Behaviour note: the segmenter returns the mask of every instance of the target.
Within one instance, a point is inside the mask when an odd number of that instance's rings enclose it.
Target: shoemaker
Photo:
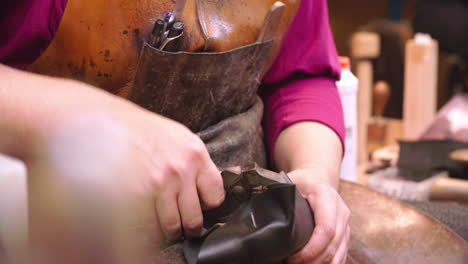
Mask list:
[[[349,251],[361,263],[375,263],[375,259],[404,260],[432,257],[430,247],[414,250],[414,255],[394,254],[398,243],[388,244],[379,231],[400,235],[396,242],[406,238],[410,247],[428,239],[410,240],[407,230],[418,231],[412,224],[400,225],[396,231],[388,228],[401,213],[397,202],[357,188],[363,196],[351,195],[354,186],[339,184],[339,171],[343,150],[344,127],[341,106],[335,83],[339,78],[340,67],[328,21],[326,0],[303,1],[285,0],[283,7],[270,0],[242,1],[174,1],[164,0],[116,1],[59,0],[7,1],[1,12],[0,79],[0,152],[24,160],[28,170],[29,222],[32,244],[66,258],[67,251],[60,248],[63,241],[90,241],[82,248],[105,246],[79,233],[58,240],[62,220],[53,218],[60,200],[40,186],[64,186],[63,196],[76,190],[78,209],[99,202],[86,192],[102,192],[121,201],[132,200],[143,207],[143,224],[139,226],[155,249],[165,247],[181,239],[200,236],[202,232],[204,211],[219,207],[226,198],[219,169],[255,162],[261,166],[286,172],[314,213],[315,227],[308,243],[297,252],[292,251],[287,263],[345,263]],[[383,217],[371,215],[374,209],[383,208],[377,202],[354,207],[360,222],[367,219],[381,223],[383,230],[362,231],[375,225],[356,225],[355,247],[350,249],[350,204],[367,201],[382,201],[390,208],[399,208]],[[430,229],[433,223],[413,213],[409,222]],[[183,34],[170,31],[179,21]],[[442,228],[437,237],[452,241]],[[124,251],[114,250],[125,260]],[[450,251],[449,257],[456,258],[460,255]],[[262,126],[264,138],[257,140]],[[451,243],[455,251],[463,248]],[[173,259],[166,263],[181,263]],[[438,251],[437,256],[448,257]],[[77,190],[86,190],[82,196]]]
[[[157,214],[156,225],[161,226],[161,236],[170,241],[177,240],[183,234],[193,236],[199,235],[202,227],[202,210],[218,206],[224,199],[222,180],[216,167],[199,137],[181,124],[145,110],[123,99],[99,89],[95,82],[80,75],[82,82],[50,77],[25,71],[48,48],[57,31],[68,29],[65,34],[72,34],[73,30],[87,24],[94,30],[96,21],[67,21],[66,12],[76,12],[73,1],[42,1],[8,1],[2,12],[1,28],[4,33],[0,54],[2,64],[0,102],[2,115],[0,119],[1,128],[0,151],[26,161],[30,178],[35,176],[40,168],[59,173],[63,166],[59,164],[68,156],[76,157],[75,143],[88,139],[88,144],[102,143],[113,147],[99,150],[100,155],[108,157],[112,154],[127,161],[123,166],[132,171],[127,180],[139,190],[153,193]],[[340,102],[334,82],[338,79],[340,70],[328,20],[326,0],[302,1],[295,19],[290,26],[274,64],[263,79],[262,96],[266,110],[263,124],[272,164],[279,170],[287,171],[315,212],[316,226],[310,241],[302,250],[290,258],[291,263],[331,262],[343,263],[346,257],[350,232],[348,223],[349,211],[337,191],[344,130]],[[120,44],[107,35],[103,35],[99,43],[93,43],[89,37],[96,33],[91,31],[86,35],[74,35],[71,45],[107,47]],[[225,39],[236,39],[229,46],[234,47],[255,42],[249,31],[245,36],[236,31],[223,33]],[[172,1],[140,1],[152,6],[154,15],[146,20],[156,19]],[[124,37],[128,34],[127,42],[138,42],[138,48],[142,46],[141,38],[136,37],[134,29],[120,28],[115,24],[114,30]],[[286,1],[287,10],[281,30],[285,30],[298,5],[295,1]],[[260,25],[272,1],[256,1],[258,5],[268,7],[259,11],[256,23]],[[86,68],[94,62],[99,69],[101,63],[91,54],[82,53]],[[129,65],[118,65],[113,51],[110,56],[119,72],[129,72],[123,78],[130,77]],[[234,21],[233,27],[240,31],[245,30],[239,26],[246,21]],[[134,54],[134,50],[124,49],[130,44],[124,43],[120,52]],[[114,19],[120,19],[120,12],[132,12],[128,9],[123,11],[115,10]],[[43,73],[56,75],[53,69],[42,68]],[[106,82],[114,84],[114,75],[108,78],[102,77]],[[123,87],[108,85],[112,93]],[[249,30],[259,32],[258,25],[253,24]],[[76,78],[71,70],[66,78]],[[187,5],[184,15],[191,10]],[[63,59],[71,54],[60,54]],[[142,38],[146,30],[140,29]],[[99,53],[100,48],[91,52]],[[114,2],[131,3],[119,0]]]

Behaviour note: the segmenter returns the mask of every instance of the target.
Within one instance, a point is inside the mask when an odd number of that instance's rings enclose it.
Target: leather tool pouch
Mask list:
[[[177,121],[189,127],[193,132],[197,132],[207,145],[211,155],[218,167],[226,167],[245,164],[253,161],[265,165],[265,155],[259,135],[263,107],[256,95],[273,41],[263,41],[225,52],[196,53],[186,52],[178,52],[174,53],[158,50],[145,43],[141,52],[133,84],[129,96],[130,100],[149,110]]]
[[[243,263],[278,263],[303,247],[311,236],[314,226],[313,215],[307,202],[299,193],[289,179],[285,173],[278,174],[256,167],[252,167],[239,174],[229,171],[223,171],[222,175],[227,193],[225,202],[218,208],[204,213],[204,224],[208,229],[202,237],[184,241],[184,255],[188,264]]]

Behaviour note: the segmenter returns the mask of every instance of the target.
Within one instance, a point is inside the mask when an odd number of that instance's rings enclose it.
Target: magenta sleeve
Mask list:
[[[339,79],[341,69],[339,63],[336,49],[328,20],[328,10],[326,0],[302,0],[297,14],[286,35],[279,53],[275,61],[264,79],[260,95],[264,101],[265,107],[263,126],[271,161],[272,155],[276,140],[283,129],[297,122],[304,121],[313,121],[322,123],[332,129],[339,137],[344,149],[344,141],[345,131],[342,106],[335,82]]]
[[[24,1],[7,0],[0,9],[0,32],[2,32],[0,39],[0,63],[2,63],[20,69],[24,69],[32,63],[44,52],[51,42],[56,32],[62,17],[68,0],[46,0]]]

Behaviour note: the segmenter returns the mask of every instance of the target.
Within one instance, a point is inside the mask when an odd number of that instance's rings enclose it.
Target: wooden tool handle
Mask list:
[[[367,149],[367,133],[369,120],[372,112],[372,101],[373,69],[372,62],[369,60],[379,56],[380,52],[380,39],[378,34],[367,32],[357,32],[352,35],[351,40],[351,55],[355,62],[355,71],[359,81],[358,96],[358,118],[357,122],[358,128],[358,163],[364,163],[368,160]]]
[[[446,177],[448,178],[441,178],[435,181],[431,188],[430,197],[431,200],[448,200],[455,201],[468,202],[468,180],[457,179]]]
[[[455,161],[462,164],[467,164],[468,166],[468,149],[460,149],[451,153],[450,154],[450,158]]]
[[[414,39],[408,41],[406,45],[405,58],[404,92],[403,113],[403,120],[404,138],[410,140],[414,140],[418,138],[423,130],[429,125],[436,115],[437,105],[438,47],[438,42],[426,35],[422,34],[417,34]]]
[[[383,81],[379,81],[377,82],[376,82],[373,88],[373,115],[375,116],[382,117],[390,96],[391,92],[390,87],[387,82]]]

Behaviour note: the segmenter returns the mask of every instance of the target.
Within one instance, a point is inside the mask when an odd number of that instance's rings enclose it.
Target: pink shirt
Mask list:
[[[0,63],[6,64],[17,68],[24,69],[35,60],[39,57],[42,52],[48,47],[58,27],[66,5],[67,0],[2,0],[0,11]]]
[[[314,121],[322,123],[332,129],[340,137],[343,147],[344,143],[345,130],[341,103],[335,82],[339,79],[341,69],[339,63],[333,37],[329,26],[327,0],[302,0],[297,14],[283,42],[280,52],[271,68],[263,80],[264,84],[261,91],[261,95],[265,103],[265,110],[263,124],[267,146],[272,155],[276,140],[282,130],[297,122],[304,121]]]
[[[335,82],[339,77],[340,68],[334,43],[328,20],[327,0],[302,0],[297,14],[285,38],[279,54],[271,68],[264,79],[260,93],[265,103],[265,111],[263,125],[268,149],[272,150],[280,132],[291,124],[301,121],[314,121],[322,123],[337,133],[343,144],[344,134],[344,125],[341,105]],[[63,15],[67,0],[4,0],[0,14],[0,31],[3,35],[0,39],[0,63],[23,69],[36,60],[51,42]]]

